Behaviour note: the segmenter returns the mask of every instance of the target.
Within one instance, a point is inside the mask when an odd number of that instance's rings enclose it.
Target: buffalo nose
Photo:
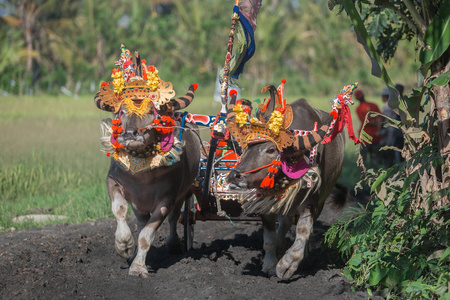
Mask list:
[[[243,180],[242,175],[239,171],[233,170],[232,170],[231,174],[230,174],[232,178],[238,181],[242,181]]]

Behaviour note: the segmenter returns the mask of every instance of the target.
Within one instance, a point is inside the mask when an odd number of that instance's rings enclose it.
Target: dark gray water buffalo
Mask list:
[[[179,246],[179,238],[176,231],[177,222],[183,202],[198,171],[200,156],[200,143],[192,125],[187,124],[181,135],[179,123],[171,118],[171,112],[186,107],[193,99],[196,85],[191,85],[187,94],[182,98],[170,99],[174,94],[171,84],[160,80],[154,67],[147,67],[138,61],[130,79],[122,79],[126,73],[113,73],[114,82],[102,86],[95,98],[96,105],[101,109],[113,112],[116,118],[112,122],[110,144],[112,148],[110,169],[107,176],[107,188],[112,204],[112,210],[117,221],[117,228],[115,234],[115,248],[118,254],[132,261],[129,271],[129,275],[146,277],[148,273],[145,262],[147,253],[154,239],[156,232],[167,216],[169,218],[170,232],[167,242],[169,250]],[[129,202],[137,219],[138,231],[138,244],[137,248],[126,219],[128,207]],[[125,57],[125,66],[131,65]]]
[[[343,163],[345,141],[343,133],[338,133],[331,143],[321,144],[333,118],[330,114],[314,108],[304,99],[300,99],[291,104],[292,116],[288,116],[289,111],[283,103],[282,93],[273,86],[267,86],[263,91],[268,90],[272,93],[267,106],[261,106],[256,114],[263,124],[244,125],[240,128],[236,121],[234,99],[229,107],[227,123],[231,132],[245,149],[241,161],[235,169],[229,174],[227,179],[232,188],[256,188],[260,194],[258,201],[243,204],[247,212],[261,214],[263,224],[265,257],[263,263],[263,271],[271,275],[275,273],[280,278],[286,279],[291,277],[297,269],[304,256],[305,248],[313,227],[313,223],[318,217],[322,210],[325,201],[332,191],[340,174]],[[272,113],[277,109],[285,115],[284,122],[278,135],[269,132],[268,125],[271,121]],[[296,237],[292,246],[285,253],[285,236],[293,221],[291,216],[296,214],[300,215],[296,227]],[[323,125],[315,132],[311,132],[305,136],[297,136],[290,134],[289,129],[298,129],[311,130],[316,122]],[[314,145],[318,145],[315,166],[308,166],[307,160],[303,160],[304,156],[309,157]],[[336,206],[344,206],[346,199],[342,192],[340,196],[335,198]],[[277,214],[279,223],[278,234],[276,230],[276,223]],[[299,179],[294,179],[301,174],[303,169],[306,173]],[[298,167],[293,170],[289,171],[289,165]],[[274,183],[269,183],[272,176]],[[281,258],[278,262],[277,253]],[[283,126],[287,126],[285,132]],[[280,191],[286,191],[283,195]],[[288,173],[297,173],[293,175]]]

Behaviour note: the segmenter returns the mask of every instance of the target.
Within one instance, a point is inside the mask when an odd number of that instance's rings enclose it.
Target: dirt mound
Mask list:
[[[128,277],[128,265],[125,260],[117,255],[114,250],[115,220],[110,219],[77,225],[61,225],[0,234],[0,299],[117,299],[121,298],[144,299],[369,299],[366,293],[351,291],[351,285],[341,274],[342,263],[335,252],[321,246],[323,234],[331,223],[339,216],[326,210],[315,224],[310,244],[310,253],[294,276],[288,281],[282,281],[275,277],[268,278],[261,272],[262,260],[262,232],[260,222],[236,222],[234,226],[228,222],[214,221],[198,222],[195,226],[194,249],[188,252],[176,255],[167,254],[164,244],[168,231],[168,223],[164,223],[150,250],[147,260],[150,274],[147,279]],[[129,217],[130,228],[135,228],[134,217]],[[294,231],[293,226],[288,236],[292,243]],[[180,224],[179,232],[182,237],[182,228]]]

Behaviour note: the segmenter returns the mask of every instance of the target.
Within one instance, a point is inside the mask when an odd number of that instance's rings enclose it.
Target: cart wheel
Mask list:
[[[186,199],[185,201],[183,214],[184,236],[184,251],[188,251],[193,248],[194,230],[194,215],[192,211],[194,207],[194,197],[192,194],[192,196]]]

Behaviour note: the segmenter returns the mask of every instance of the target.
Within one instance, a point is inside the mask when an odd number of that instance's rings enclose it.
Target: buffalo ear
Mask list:
[[[115,113],[119,110],[121,103],[121,102],[117,97],[113,89],[113,85],[112,84],[108,84],[101,87],[99,92],[95,95],[94,100],[95,103],[98,108],[102,110],[111,112]]]

